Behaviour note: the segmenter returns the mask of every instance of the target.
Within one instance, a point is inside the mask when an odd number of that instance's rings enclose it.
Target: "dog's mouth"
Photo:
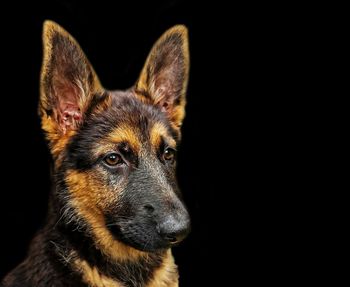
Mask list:
[[[147,225],[139,223],[131,222],[121,222],[117,223],[110,223],[106,225],[108,229],[115,239],[124,243],[125,244],[130,246],[141,251],[152,252],[163,249],[166,249],[179,242],[173,243],[163,239],[158,233],[155,226]]]

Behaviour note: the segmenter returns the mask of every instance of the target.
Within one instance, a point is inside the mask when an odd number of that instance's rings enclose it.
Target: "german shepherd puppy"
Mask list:
[[[96,74],[76,41],[62,28],[54,22],[45,21],[43,31],[43,43],[44,47],[40,86],[41,91],[39,113],[53,160],[53,184],[46,225],[32,241],[27,258],[4,278],[4,286],[33,287],[50,286],[54,287],[85,286],[103,287],[120,286],[178,286],[178,272],[171,253],[171,246],[178,243],[188,234],[190,226],[189,215],[182,201],[175,177],[176,147],[180,140],[180,128],[184,118],[185,96],[189,70],[189,55],[187,29],[181,25],[171,28],[156,42],[135,85],[126,91],[108,91],[102,87]]]

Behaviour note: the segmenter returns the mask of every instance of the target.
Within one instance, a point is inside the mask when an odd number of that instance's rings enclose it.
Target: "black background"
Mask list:
[[[226,282],[271,282],[277,267],[271,263],[271,254],[266,248],[280,239],[268,237],[270,211],[262,206],[272,197],[268,191],[277,187],[268,183],[273,175],[268,172],[270,161],[265,147],[270,145],[267,139],[271,133],[270,121],[279,119],[271,116],[270,95],[275,93],[284,77],[279,74],[286,55],[280,52],[285,43],[276,41],[283,29],[271,34],[270,27],[280,25],[279,19],[271,20],[265,13],[267,7],[227,5],[217,2],[204,4],[208,1],[105,1],[47,1],[40,4],[12,4],[1,8],[2,14],[10,18],[1,22],[1,110],[0,114],[2,153],[0,224],[1,228],[0,263],[0,278],[24,258],[30,240],[44,222],[50,185],[49,174],[49,156],[40,128],[40,123],[37,114],[39,79],[42,51],[41,40],[42,24],[45,19],[55,20],[77,39],[97,72],[103,85],[109,89],[126,89],[134,83],[153,44],[165,30],[176,24],[184,24],[189,28],[191,63],[187,113],[183,128],[183,141],[179,152],[178,179],[192,217],[193,231],[183,244],[173,250],[180,269],[180,286],[228,286]],[[279,142],[271,142],[272,147],[277,147]]]

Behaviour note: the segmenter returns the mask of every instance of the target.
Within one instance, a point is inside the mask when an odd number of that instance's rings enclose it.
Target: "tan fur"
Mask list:
[[[173,257],[169,249],[161,265],[154,273],[154,275],[150,282],[145,287],[178,287],[178,279],[177,266],[175,265]],[[123,287],[124,285],[100,273],[97,267],[91,266],[84,260],[78,258],[74,260],[74,267],[83,275],[83,280],[87,283],[92,287]]]
[[[84,281],[92,287],[121,287],[125,286],[121,284],[120,283],[113,280],[100,273],[98,269],[96,267],[92,267],[85,261],[86,260],[76,259],[74,263],[75,268],[81,273]]]
[[[111,132],[109,136],[109,140],[113,143],[128,142],[131,146],[134,151],[137,152],[140,150],[141,146],[140,140],[134,127],[125,125],[121,125],[123,126],[118,126],[116,129]]]
[[[178,276],[177,267],[174,262],[174,259],[171,253],[171,250],[168,250],[167,254],[164,259],[162,264],[154,273],[153,279],[151,281],[147,286],[148,287],[177,287],[178,285]]]
[[[156,122],[152,127],[150,133],[150,140],[152,147],[156,150],[157,150],[161,142],[161,138],[164,137],[167,142],[170,146],[170,147],[174,148],[176,147],[176,143],[174,139],[170,136],[166,127],[160,122]]]
[[[46,137],[49,142],[50,148],[51,153],[55,161],[55,166],[58,167],[61,162],[62,161],[58,158],[61,152],[65,147],[68,141],[76,132],[73,130],[69,131],[65,134],[61,134],[57,132],[58,128],[55,120],[45,114],[45,115],[42,116],[42,122],[41,120],[42,129],[46,131]]]
[[[98,142],[94,146],[93,151],[95,158],[97,158],[115,150],[116,148],[116,144],[124,142],[128,143],[132,148],[135,152],[139,152],[141,145],[136,132],[132,126],[122,125],[124,126],[119,126],[112,131],[107,137]]]

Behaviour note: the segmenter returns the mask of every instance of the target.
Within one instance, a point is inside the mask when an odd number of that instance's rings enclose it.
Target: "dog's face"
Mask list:
[[[185,96],[188,74],[188,55],[187,32],[183,26],[176,26],[165,33],[154,46],[135,86],[126,91],[107,91],[101,85],[94,71],[78,45],[70,35],[55,23],[46,22],[44,26],[44,58],[41,79],[41,95],[39,111],[55,164],[55,173],[56,183],[59,187],[56,192],[58,204],[61,208],[62,218],[67,224],[73,222],[77,228],[83,227],[106,252],[113,252],[125,245],[141,251],[152,251],[167,248],[183,239],[189,231],[190,222],[188,213],[182,201],[175,177],[176,147],[180,139],[180,129],[184,116]]]

